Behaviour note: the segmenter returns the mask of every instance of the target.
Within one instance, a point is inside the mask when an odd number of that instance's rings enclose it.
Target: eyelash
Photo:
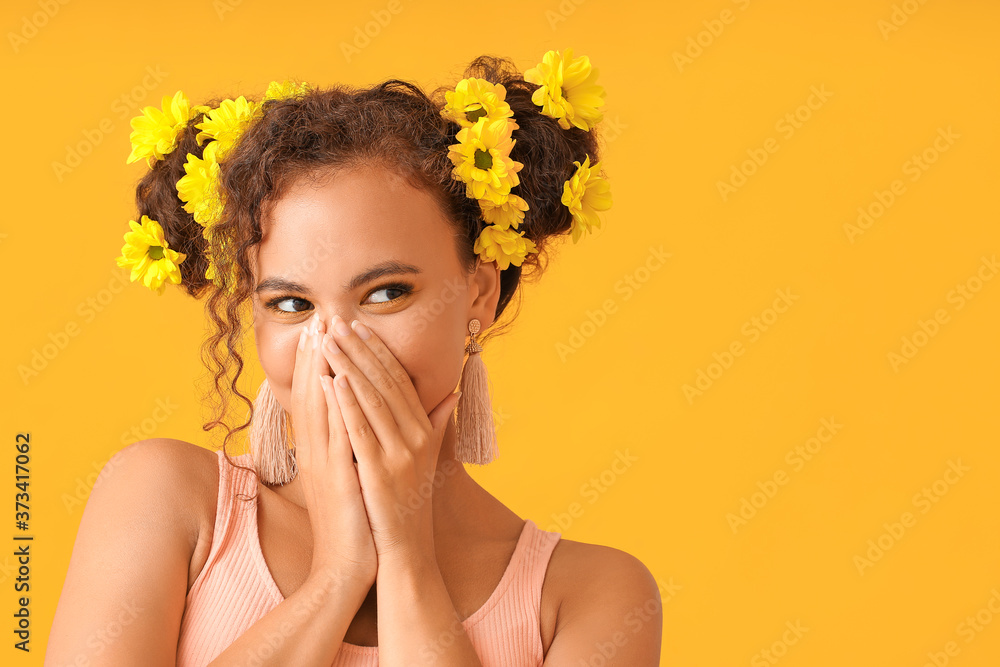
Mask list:
[[[391,282],[379,286],[370,291],[366,296],[366,299],[376,292],[384,290],[397,290],[403,292],[401,296],[374,304],[373,305],[379,306],[388,305],[400,300],[411,293],[414,288],[412,284],[404,282]],[[302,298],[284,295],[276,297],[266,302],[266,308],[284,315],[292,315],[307,311],[289,311],[278,308],[278,304],[287,300],[296,300],[306,302],[308,301]]]

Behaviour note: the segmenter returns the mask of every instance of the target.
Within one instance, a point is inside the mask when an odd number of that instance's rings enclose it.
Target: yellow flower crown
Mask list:
[[[477,78],[466,78],[445,94],[447,104],[439,113],[462,127],[447,154],[454,165],[452,177],[465,183],[467,197],[477,199],[486,225],[474,243],[474,252],[487,262],[496,261],[501,269],[521,265],[527,254],[537,252],[535,244],[517,229],[529,207],[525,200],[510,191],[520,183],[517,174],[524,165],[510,158],[513,130],[519,129],[507,102],[505,86]],[[271,82],[261,103],[250,102],[243,97],[225,100],[215,109],[203,105],[192,108],[182,92],[163,98],[162,110],[149,106],[131,121],[131,150],[127,164],[145,158],[150,166],[174,150],[189,120],[204,113],[196,140],[200,146],[208,139],[201,158],[188,152],[184,175],[175,185],[184,209],[203,227],[203,236],[212,248],[212,226],[220,220],[224,205],[219,188],[220,163],[259,114],[264,101],[304,95],[312,89],[307,83]],[[586,131],[603,118],[604,89],[595,82],[598,73],[586,56],[572,57],[572,49],[566,49],[564,55],[550,49],[540,63],[524,73],[524,80],[540,86],[531,96],[541,113],[555,119],[564,130],[576,127]],[[142,215],[140,223],[130,220],[118,266],[131,268],[131,281],[141,280],[146,287],[161,295],[167,283],[181,283],[180,265],[187,255],[170,249],[159,222]],[[591,165],[587,155],[582,163],[574,160],[575,173],[565,182],[561,201],[572,213],[571,237],[575,244],[585,232],[601,226],[596,212],[611,208],[610,184],[599,176],[600,162]],[[219,285],[211,250],[205,277]]]

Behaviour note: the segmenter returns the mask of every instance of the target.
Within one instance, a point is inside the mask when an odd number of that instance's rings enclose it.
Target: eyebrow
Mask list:
[[[386,275],[413,274],[419,274],[423,271],[418,267],[394,260],[388,260],[375,265],[353,277],[347,284],[342,286],[345,292],[350,292],[367,283]],[[270,277],[259,283],[255,289],[255,293],[260,293],[266,291],[290,291],[309,294],[310,290],[303,284],[280,277]]]

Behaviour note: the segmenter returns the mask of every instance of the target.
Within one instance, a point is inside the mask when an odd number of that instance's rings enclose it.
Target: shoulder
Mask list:
[[[584,611],[586,607],[594,606],[599,597],[607,601],[622,600],[642,605],[648,598],[659,602],[659,588],[651,572],[640,559],[622,550],[609,546],[587,543],[561,538],[553,551],[547,581],[551,580],[563,593],[558,613],[567,616]]]
[[[658,583],[646,565],[638,558],[618,548],[563,539],[555,545],[545,579],[545,586],[550,586],[558,603],[552,640],[549,650],[559,655],[558,660],[588,659],[586,653],[594,650],[592,637],[607,637],[618,646],[618,655],[631,664],[658,664],[662,627],[662,604]]]
[[[134,495],[139,493],[154,502],[162,502],[164,507],[172,508],[174,517],[185,525],[195,542],[202,531],[205,521],[214,517],[215,501],[218,485],[218,465],[216,453],[186,441],[168,438],[152,438],[132,443],[117,451],[103,467],[94,487],[107,486],[106,492],[116,496],[133,496],[130,500],[135,501]]]
[[[210,459],[214,461],[216,453],[186,441],[170,438],[151,438],[134,442],[125,446],[114,454],[105,466],[106,469],[112,469],[123,463],[131,461],[148,463],[153,462],[184,465],[194,460],[206,461]],[[168,473],[179,473],[182,469],[173,465],[170,469],[161,471]]]
[[[120,450],[105,467],[112,471],[121,470],[154,496],[151,500],[162,508],[170,507],[174,524],[182,526],[187,542],[188,567],[187,586],[188,590],[207,561],[211,550],[215,526],[219,487],[219,453],[181,440],[166,438],[155,438],[136,442]]]
[[[217,477],[217,456],[215,452],[186,441],[169,438],[152,438],[132,443],[115,452],[101,471],[101,476],[111,475],[121,470],[126,470],[136,476],[146,475],[187,487],[195,486],[208,473],[214,472]]]
[[[135,442],[116,452],[101,469],[84,509],[50,633],[46,656],[53,665],[72,662],[80,647],[105,633],[108,627],[121,625],[122,631],[101,657],[105,664],[134,664],[136,655],[143,655],[160,664],[172,664],[176,655],[179,628],[185,604],[191,557],[202,534],[204,486],[211,477],[214,453],[183,441],[160,438]]]

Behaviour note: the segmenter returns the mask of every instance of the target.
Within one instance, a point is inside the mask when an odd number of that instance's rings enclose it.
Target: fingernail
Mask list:
[[[334,338],[329,332],[324,335],[324,341],[327,347],[331,352],[333,354],[338,354],[342,353],[342,351],[336,342]]]
[[[335,316],[333,319],[333,324],[335,329],[338,334],[342,336],[346,336],[350,334],[351,330],[343,320],[340,316]]]
[[[319,316],[317,310],[312,317],[309,322],[309,333],[316,333],[319,329]]]
[[[301,351],[305,349],[305,342],[307,330],[303,328],[300,333],[300,337],[298,341],[298,350]]]
[[[371,333],[369,329],[363,324],[358,320],[354,320],[351,325],[354,330],[357,334],[362,340],[366,340],[370,337]]]
[[[318,331],[311,334],[310,338],[311,338],[310,346],[314,351],[318,347],[321,335]]]

